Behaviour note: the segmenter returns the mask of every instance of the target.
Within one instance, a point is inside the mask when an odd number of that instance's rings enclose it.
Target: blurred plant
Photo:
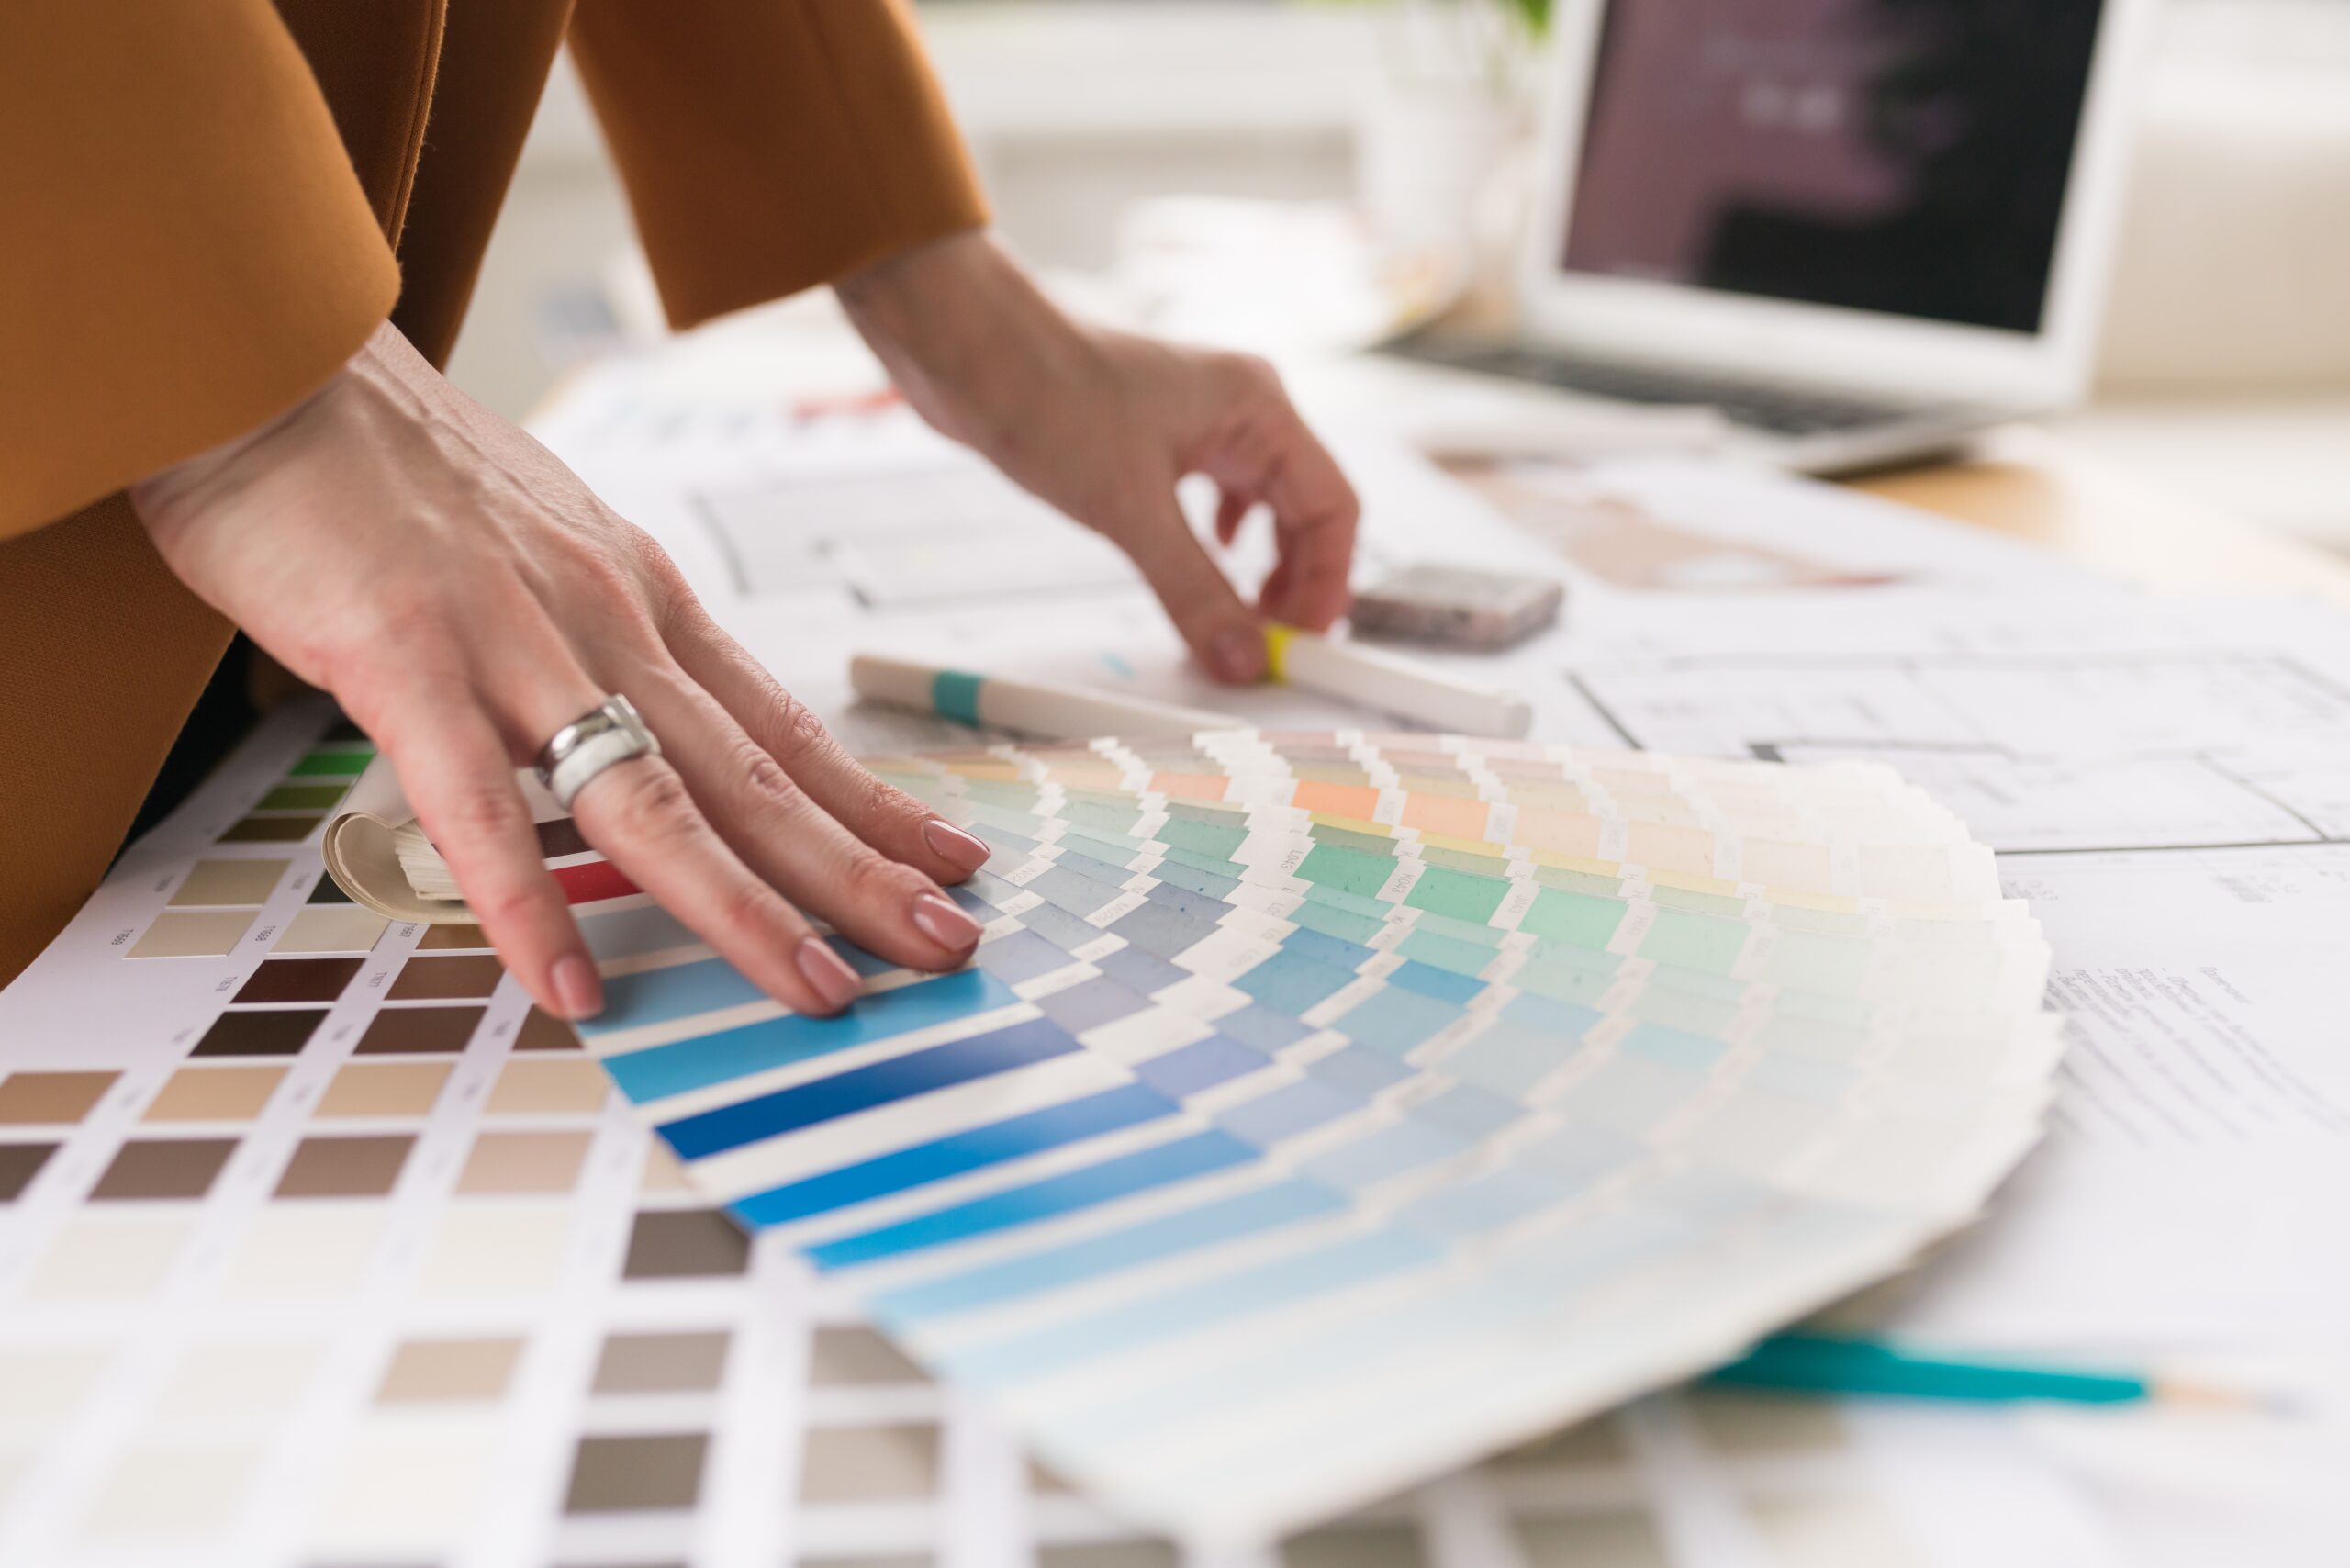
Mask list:
[[[1530,36],[1539,38],[1546,35],[1552,9],[1551,0],[1503,0],[1504,4],[1518,16]]]
[[[1483,80],[1487,90],[1502,99],[1516,98],[1525,85],[1524,76],[1550,27],[1555,0],[1386,0],[1376,7],[1390,17],[1389,49],[1391,69],[1399,80],[1464,71]]]

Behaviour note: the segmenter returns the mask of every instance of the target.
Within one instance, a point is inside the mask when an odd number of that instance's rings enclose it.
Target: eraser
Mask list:
[[[1422,562],[1403,568],[1355,599],[1350,618],[1356,635],[1403,640],[1489,651],[1513,645],[1556,622],[1563,600],[1563,588],[1556,581]]]

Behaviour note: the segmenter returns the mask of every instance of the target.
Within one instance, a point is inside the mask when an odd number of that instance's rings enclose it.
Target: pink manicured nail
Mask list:
[[[1211,658],[1215,672],[1228,682],[1244,683],[1259,679],[1264,672],[1265,645],[1261,635],[1243,628],[1234,627],[1217,634],[1211,644]]]
[[[855,971],[823,940],[812,936],[800,942],[795,962],[807,981],[829,1005],[838,1009],[848,1005],[859,996],[862,986]]]
[[[923,837],[933,852],[965,872],[976,871],[990,858],[991,852],[986,843],[941,819],[932,819],[923,825]]]
[[[983,932],[982,924],[950,901],[937,894],[925,893],[916,897],[912,910],[913,924],[929,938],[950,950],[960,951],[976,945]]]
[[[552,970],[553,985],[565,1017],[576,1021],[589,1018],[601,1012],[604,1004],[599,977],[593,963],[584,955],[571,954],[557,959]]]

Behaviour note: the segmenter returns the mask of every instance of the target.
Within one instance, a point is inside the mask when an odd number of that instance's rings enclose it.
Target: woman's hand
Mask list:
[[[1248,512],[1261,502],[1272,516],[1279,558],[1259,596],[1263,615],[1320,632],[1345,612],[1359,503],[1335,462],[1300,419],[1269,365],[1248,356],[1191,349],[1075,323],[1042,296],[1015,263],[984,233],[957,235],[885,261],[839,286],[842,301],[900,387],[933,427],[975,449],[1023,487],[1120,545],[1134,560],[1197,655],[1213,674],[1236,684],[1259,678],[1265,665],[1261,626],[1193,534],[1175,498],[1176,481],[1193,472],[1208,475],[1221,490],[1216,532],[1228,545]]]
[[[185,582],[297,674],[330,692],[393,760],[409,801],[503,959],[543,1007],[575,1019],[600,1009],[599,976],[556,883],[543,867],[515,772],[560,728],[618,691],[635,702],[665,753],[616,765],[580,790],[574,814],[588,840],[764,991],[799,1011],[833,1013],[856,995],[857,977],[812,931],[803,909],[891,960],[929,969],[953,967],[973,947],[981,928],[938,890],[982,864],[987,848],[854,764],[806,711],[710,619],[657,545],[603,505],[540,444],[452,388],[386,324],[327,386],[269,425],[136,486],[131,497],[165,561]]]

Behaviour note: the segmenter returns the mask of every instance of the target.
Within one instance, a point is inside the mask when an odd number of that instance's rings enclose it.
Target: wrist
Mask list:
[[[984,230],[969,230],[902,252],[840,282],[835,290],[855,326],[882,361],[901,392],[934,427],[988,454],[996,456],[1019,419],[1019,410],[1047,387],[1080,376],[1095,356],[1088,334],[1043,294],[1018,262]]]
[[[129,487],[126,492],[136,512],[152,532],[167,517],[187,510],[189,499],[215,487],[222,476],[235,472],[255,453],[284,442],[289,433],[315,421],[320,409],[353,383],[365,364],[381,353],[385,334],[397,338],[397,330],[386,322],[378,324],[358,350],[324,380],[282,410],[236,436],[158,470]]]

